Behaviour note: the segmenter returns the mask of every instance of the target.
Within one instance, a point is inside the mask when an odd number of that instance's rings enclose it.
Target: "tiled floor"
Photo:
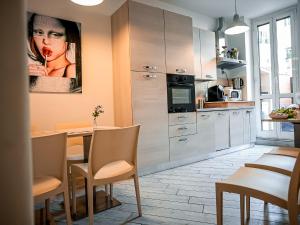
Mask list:
[[[272,147],[264,146],[256,146],[256,147],[207,160],[181,167],[149,175],[140,178],[140,184],[142,203],[143,217],[137,218],[137,210],[133,182],[131,181],[122,182],[114,185],[114,193],[116,198],[122,202],[122,205],[95,215],[95,224],[108,225],[128,224],[129,225],[181,225],[186,224],[193,225],[216,224],[215,199],[215,186],[214,182],[225,178],[231,174],[246,162],[254,161],[264,153],[270,151]],[[253,199],[252,203],[250,224],[255,225],[265,225],[270,224],[275,225],[288,224],[287,211],[269,204],[265,209],[263,202]],[[224,225],[230,225],[240,224],[239,213],[239,196],[225,193],[224,198]],[[72,223],[79,225],[88,224],[88,218]],[[64,224],[62,220],[59,224]]]

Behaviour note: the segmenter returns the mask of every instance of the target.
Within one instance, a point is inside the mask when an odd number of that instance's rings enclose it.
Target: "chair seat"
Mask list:
[[[271,195],[280,199],[286,202],[288,199],[288,190],[290,181],[290,177],[282,174],[266,170],[254,168],[246,167],[242,167],[227,179],[223,181],[217,183],[217,185],[227,184],[232,185],[238,187],[238,189],[243,190],[252,189],[248,194],[252,195],[254,193],[259,193],[260,196],[265,195]],[[255,190],[256,192],[252,191]],[[230,189],[232,188],[227,188]]]
[[[124,160],[120,160],[118,161],[112,162],[108,164],[107,164],[98,170],[95,174],[94,179],[96,180],[101,179],[105,179],[119,176],[125,174],[126,174],[134,170],[134,166],[126,161]],[[87,176],[88,172],[88,164],[86,163],[82,163],[80,164],[73,164],[72,167],[72,174],[74,170],[75,174],[77,172],[84,176]]]
[[[33,184],[32,191],[34,197],[54,190],[59,187],[62,183],[60,180],[54,177],[46,176],[42,177],[34,178]]]
[[[265,154],[269,154],[282,155],[289,156],[297,158],[298,155],[300,151],[300,148],[288,147],[275,147],[269,152]]]
[[[67,149],[67,159],[68,161],[79,160],[83,160],[84,158],[84,156],[83,145],[75,145],[71,146],[68,146]]]
[[[264,154],[264,155],[254,162],[250,163],[246,163],[245,166],[248,167],[258,168],[272,171],[284,174],[284,175],[291,176],[293,170],[295,165],[296,159],[296,158],[289,156],[268,154]]]

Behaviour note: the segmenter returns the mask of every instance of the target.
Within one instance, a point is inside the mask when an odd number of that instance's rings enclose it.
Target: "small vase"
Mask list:
[[[93,127],[97,127],[98,125],[98,120],[99,119],[95,118],[93,120]]]

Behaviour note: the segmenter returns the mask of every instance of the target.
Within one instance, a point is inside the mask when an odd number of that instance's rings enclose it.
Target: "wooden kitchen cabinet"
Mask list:
[[[193,35],[192,18],[167,11],[164,11],[165,27],[165,35],[166,57],[166,65],[167,73],[174,74],[185,74],[194,75],[194,69],[193,46]]]
[[[193,34],[194,56],[195,78],[195,79],[202,80],[217,80],[217,75],[216,56],[216,52],[215,33],[211,31],[205,31],[194,27],[193,30]]]
[[[217,80],[217,75],[216,56],[216,48],[215,37],[215,33],[211,31],[208,31],[200,30],[200,47],[201,65],[202,79],[211,80]]]
[[[244,143],[244,114],[242,110],[231,110],[230,113],[230,147],[234,147],[236,146],[243,145]]]
[[[197,115],[197,131],[199,147],[199,153],[202,154],[208,153],[215,152],[215,136],[214,117],[214,113],[210,112],[198,112]]]
[[[132,72],[132,96],[133,118],[133,124],[141,124],[138,146],[138,164],[139,168],[147,168],[164,163],[169,161],[169,148],[168,125],[167,97],[166,86],[166,74],[139,72]]]
[[[218,111],[214,112],[214,124],[215,146],[216,150],[221,150],[229,148],[229,139],[230,141],[229,132],[229,112],[227,111]]]
[[[138,3],[139,2],[129,1],[129,32],[130,46],[131,70],[136,71],[140,71],[159,72],[164,73],[166,72],[165,63],[165,54],[164,31],[164,21],[163,10],[161,9]]]

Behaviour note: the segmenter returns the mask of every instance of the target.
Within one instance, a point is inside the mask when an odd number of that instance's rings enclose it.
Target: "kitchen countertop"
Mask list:
[[[197,112],[202,112],[217,111],[235,110],[250,109],[252,109],[256,106],[242,106],[238,107],[225,107],[221,108],[223,107],[213,108],[209,108],[197,109]]]

